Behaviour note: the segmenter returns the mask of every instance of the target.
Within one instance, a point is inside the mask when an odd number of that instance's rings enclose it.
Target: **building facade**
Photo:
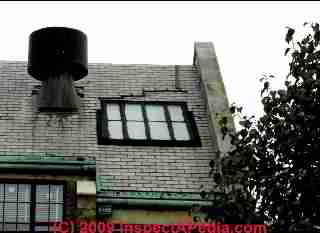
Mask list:
[[[39,110],[39,97],[45,82],[37,80],[30,75],[27,62],[0,61],[0,148],[0,231],[48,231],[51,221],[85,217],[106,220],[117,223],[147,224],[147,223],[170,224],[193,222],[194,217],[190,210],[197,206],[208,207],[215,203],[210,199],[205,201],[200,194],[200,190],[208,190],[212,184],[212,179],[208,177],[210,159],[214,161],[215,151],[228,149],[228,143],[222,140],[217,122],[216,113],[227,112],[228,102],[213,45],[209,42],[194,44],[194,63],[190,65],[138,65],[88,64],[88,75],[74,83],[74,89],[79,99],[78,111],[50,111],[45,109]]]

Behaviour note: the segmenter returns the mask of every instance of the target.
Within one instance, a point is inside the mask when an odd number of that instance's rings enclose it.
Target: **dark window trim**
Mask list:
[[[188,110],[186,102],[164,101],[133,101],[129,100],[109,99],[101,99],[101,110],[97,110],[96,117],[97,115],[97,140],[99,145],[118,145],[141,146],[150,146],[173,147],[201,147],[201,142],[195,120],[192,112]],[[169,129],[170,136],[174,140],[156,140],[150,139],[150,130],[148,127],[145,106],[147,104],[160,105],[164,107],[164,109]],[[124,113],[123,107],[125,103],[136,104],[142,105],[142,111],[144,119],[145,126],[147,139],[128,139],[126,134],[127,130],[125,118]],[[106,111],[106,103],[115,103],[119,104],[120,108],[121,119],[124,123],[122,127],[123,127],[123,133],[124,139],[109,139],[108,136],[107,122]],[[182,107],[183,114],[188,130],[191,139],[186,141],[179,141],[174,139],[172,126],[169,116],[169,111],[167,107],[169,105],[178,105]]]
[[[36,223],[35,220],[36,196],[36,185],[58,185],[63,185],[63,200],[62,204],[63,206],[62,219],[65,220],[66,215],[65,211],[66,197],[66,183],[68,182],[61,180],[35,180],[29,179],[31,180],[25,179],[27,180],[13,179],[0,179],[0,183],[3,184],[29,184],[31,185],[30,194],[30,231],[7,231],[16,233],[19,232],[28,233],[35,232],[39,233],[44,232],[51,232],[49,231],[35,231],[35,226],[52,226],[55,224],[53,223],[42,222]],[[4,229],[0,227],[0,232],[4,232]],[[20,224],[17,222],[15,222],[15,224]],[[49,186],[49,190],[50,190],[50,186]],[[4,213],[3,211],[3,215],[4,217]],[[4,212],[4,207],[3,210]],[[2,222],[5,223],[7,222]],[[9,222],[12,223],[14,222]],[[22,224],[24,223],[19,223]]]

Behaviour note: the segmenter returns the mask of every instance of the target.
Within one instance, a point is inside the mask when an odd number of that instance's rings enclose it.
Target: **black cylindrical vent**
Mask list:
[[[59,76],[51,77],[44,81],[42,81],[42,85],[38,95],[37,102],[39,112],[40,111],[46,111],[73,112],[78,110],[80,105],[79,100],[80,100],[76,92],[76,89],[73,84],[73,77],[65,73]]]
[[[28,73],[36,79],[43,81],[53,76],[58,76],[64,73],[69,73],[72,77],[74,81],[76,81],[84,77],[88,74],[87,49],[87,36],[81,31],[74,29],[62,27],[48,27],[32,32],[29,38]]]

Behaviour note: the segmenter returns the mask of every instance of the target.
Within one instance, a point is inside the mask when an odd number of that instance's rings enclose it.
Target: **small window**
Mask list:
[[[14,182],[10,183],[0,183],[0,232],[53,232],[53,222],[63,220],[63,208],[64,200],[63,195],[64,185],[59,183],[57,184],[43,184]]]
[[[192,112],[187,111],[186,103],[176,102],[145,102],[114,100],[102,100],[102,110],[98,112],[97,119],[98,143],[106,145],[109,144],[137,145],[164,146],[201,146],[200,140]]]

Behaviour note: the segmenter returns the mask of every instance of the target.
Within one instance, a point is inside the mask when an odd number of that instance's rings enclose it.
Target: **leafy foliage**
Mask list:
[[[253,117],[241,116],[241,109],[233,104],[230,108],[231,115],[240,117],[241,130],[235,132],[228,130],[226,117],[220,119],[221,133],[231,139],[232,148],[225,157],[219,158],[210,164],[214,185],[213,189],[223,191],[226,195],[220,206],[225,210],[225,222],[232,223],[272,223],[273,232],[306,232],[297,226],[301,224],[313,226],[319,223],[320,209],[320,84],[320,32],[318,23],[304,23],[312,30],[300,41],[294,41],[295,29],[289,28],[285,40],[292,47],[285,49],[285,55],[290,56],[289,72],[285,82],[285,89],[275,90],[270,89],[270,80],[273,76],[266,76],[262,79],[264,83],[260,98],[264,108],[264,115],[258,120]],[[217,215],[212,214],[212,219]]]

